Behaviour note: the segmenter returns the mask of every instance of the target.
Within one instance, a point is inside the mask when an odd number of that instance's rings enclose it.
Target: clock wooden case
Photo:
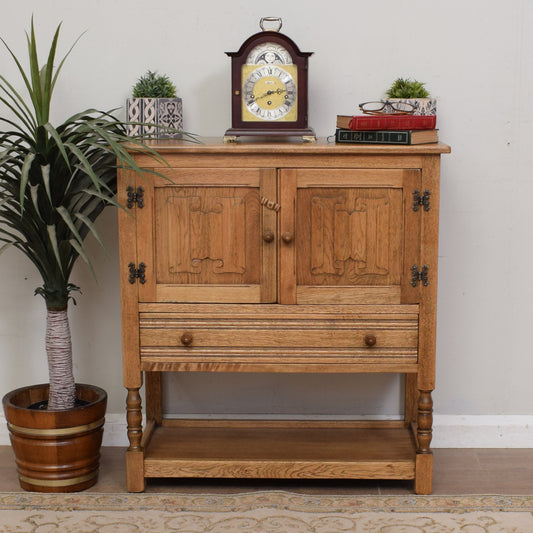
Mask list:
[[[251,36],[245,41],[237,52],[226,52],[231,58],[231,77],[232,127],[226,131],[224,141],[234,141],[241,136],[297,136],[306,141],[316,141],[314,130],[308,126],[308,59],[312,52],[301,52],[293,40],[278,31],[265,30]]]

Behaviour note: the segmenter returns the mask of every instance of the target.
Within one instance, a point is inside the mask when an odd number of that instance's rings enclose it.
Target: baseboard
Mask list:
[[[533,448],[533,415],[471,415],[467,416],[455,415],[434,415],[432,448]]]
[[[527,415],[502,415],[498,416],[484,415],[434,415],[432,448],[531,448],[533,444],[533,416]],[[107,414],[103,442],[103,446],[127,446],[125,414]],[[9,445],[9,436],[3,413],[0,417],[0,445]],[[329,417],[321,417],[322,420]]]

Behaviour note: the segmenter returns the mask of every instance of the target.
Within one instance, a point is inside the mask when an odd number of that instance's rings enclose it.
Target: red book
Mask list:
[[[436,125],[436,115],[383,114],[379,115],[361,115],[355,116],[337,115],[337,128],[354,130],[355,131],[382,130],[424,130],[435,129]]]

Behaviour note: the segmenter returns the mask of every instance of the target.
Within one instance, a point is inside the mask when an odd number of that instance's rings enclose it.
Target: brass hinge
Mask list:
[[[423,206],[424,211],[430,211],[430,195],[431,195],[430,191],[426,189],[422,195],[419,190],[413,190],[413,202],[412,209],[418,212],[419,206]]]
[[[411,275],[411,285],[415,288],[420,281],[424,287],[429,285],[428,274],[429,267],[426,265],[423,266],[421,271],[419,271],[417,265],[413,265],[411,268],[412,277]]]
[[[134,263],[132,262],[128,264],[129,270],[129,284],[133,284],[137,278],[142,285],[146,282],[145,275],[146,269],[146,265],[142,261],[139,265],[139,268],[136,268]]]
[[[144,189],[141,187],[139,187],[135,190],[132,186],[128,186],[126,190],[127,192],[127,201],[126,205],[130,210],[136,202],[138,208],[144,208]]]

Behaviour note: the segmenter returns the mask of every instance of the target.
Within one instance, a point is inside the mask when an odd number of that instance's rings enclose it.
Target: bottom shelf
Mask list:
[[[222,421],[191,422],[164,421],[162,426],[153,426],[147,431],[144,455],[144,478],[157,477],[264,478],[279,478],[322,479],[329,478],[362,479],[415,479],[416,448],[414,438],[410,430],[399,424],[390,428],[383,424],[375,426],[344,423],[265,423]]]

